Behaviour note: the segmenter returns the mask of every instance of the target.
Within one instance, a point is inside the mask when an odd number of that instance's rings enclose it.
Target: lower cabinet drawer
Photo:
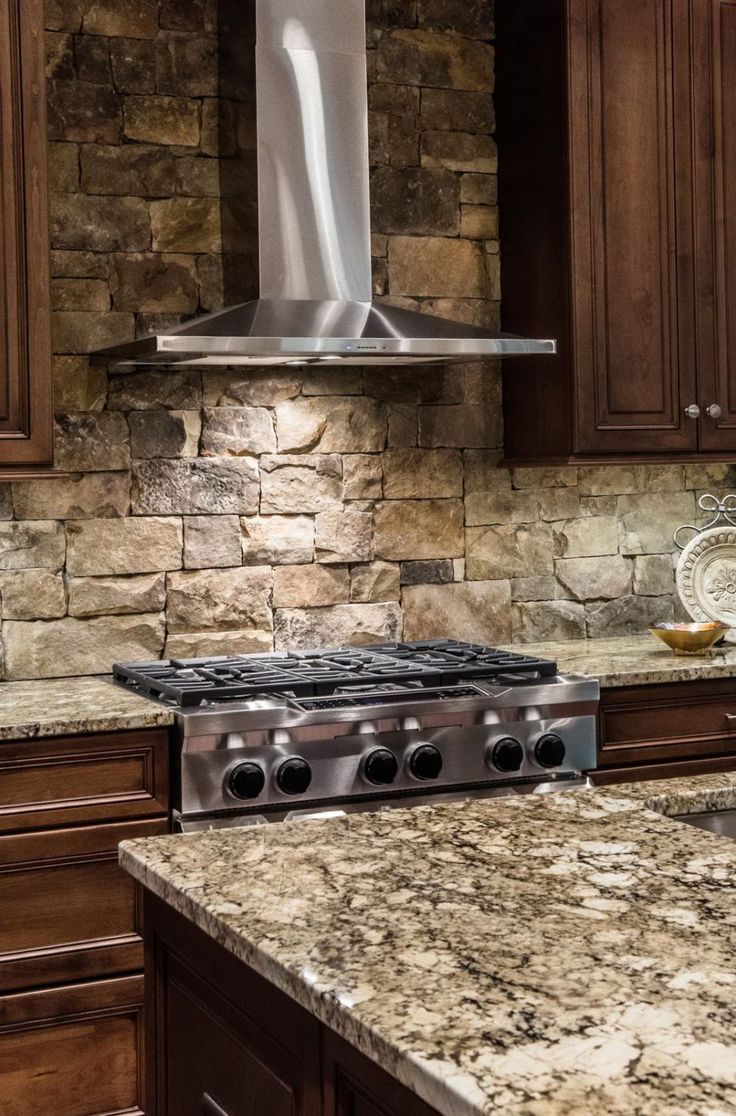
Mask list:
[[[130,972],[143,967],[136,883],[117,866],[117,846],[122,840],[158,835],[168,831],[165,818],[124,824],[103,825],[0,837],[0,992]]]
[[[143,1096],[142,1051],[143,977],[135,976],[0,997],[0,1112],[19,1116],[104,1116],[121,1113],[131,1116],[142,1113]]]

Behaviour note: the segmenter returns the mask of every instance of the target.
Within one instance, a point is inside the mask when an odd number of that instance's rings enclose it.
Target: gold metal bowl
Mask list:
[[[729,630],[729,627],[718,622],[708,622],[706,623],[664,623],[655,625],[649,628],[650,632],[664,642],[677,655],[703,655],[712,650],[714,644],[720,640]]]

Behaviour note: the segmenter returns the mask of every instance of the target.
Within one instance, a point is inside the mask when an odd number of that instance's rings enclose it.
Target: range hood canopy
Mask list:
[[[307,364],[333,361],[348,364],[401,364],[464,361],[507,355],[555,353],[555,342],[500,334],[372,300],[365,0],[256,0],[257,40],[256,52],[259,220],[260,299],[189,321],[168,331],[101,351],[100,358],[119,358],[124,367],[157,365],[216,366]]]

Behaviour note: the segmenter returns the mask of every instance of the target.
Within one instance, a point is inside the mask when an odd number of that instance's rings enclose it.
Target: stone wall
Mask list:
[[[254,242],[252,103],[234,96],[224,112],[218,99],[217,0],[48,0],[49,118],[53,200],[53,289],[58,478],[0,486],[0,586],[6,678],[104,671],[112,661],[327,643],[449,635],[497,642],[626,633],[673,614],[672,530],[695,516],[696,491],[731,483],[725,466],[506,470],[497,469],[502,437],[498,370],[480,366],[390,370],[149,372],[109,377],[83,354],[223,303],[224,247],[235,231],[243,289],[254,280],[247,265]],[[376,294],[475,323],[497,323],[500,293],[492,98],[493,52],[490,4],[484,0],[370,0],[370,87]],[[222,188],[224,159],[237,162],[242,191]]]

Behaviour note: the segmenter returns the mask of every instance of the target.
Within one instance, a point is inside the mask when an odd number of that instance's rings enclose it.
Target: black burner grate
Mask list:
[[[330,695],[351,686],[407,685],[437,687],[473,678],[490,680],[502,676],[553,676],[556,672],[556,663],[519,654],[452,640],[438,640],[418,643],[398,643],[359,648],[342,648],[259,655],[237,655],[196,659],[169,660],[115,665],[113,671],[116,680],[152,697],[180,707],[191,707],[207,703],[243,700],[262,694],[281,694],[302,697]]]

